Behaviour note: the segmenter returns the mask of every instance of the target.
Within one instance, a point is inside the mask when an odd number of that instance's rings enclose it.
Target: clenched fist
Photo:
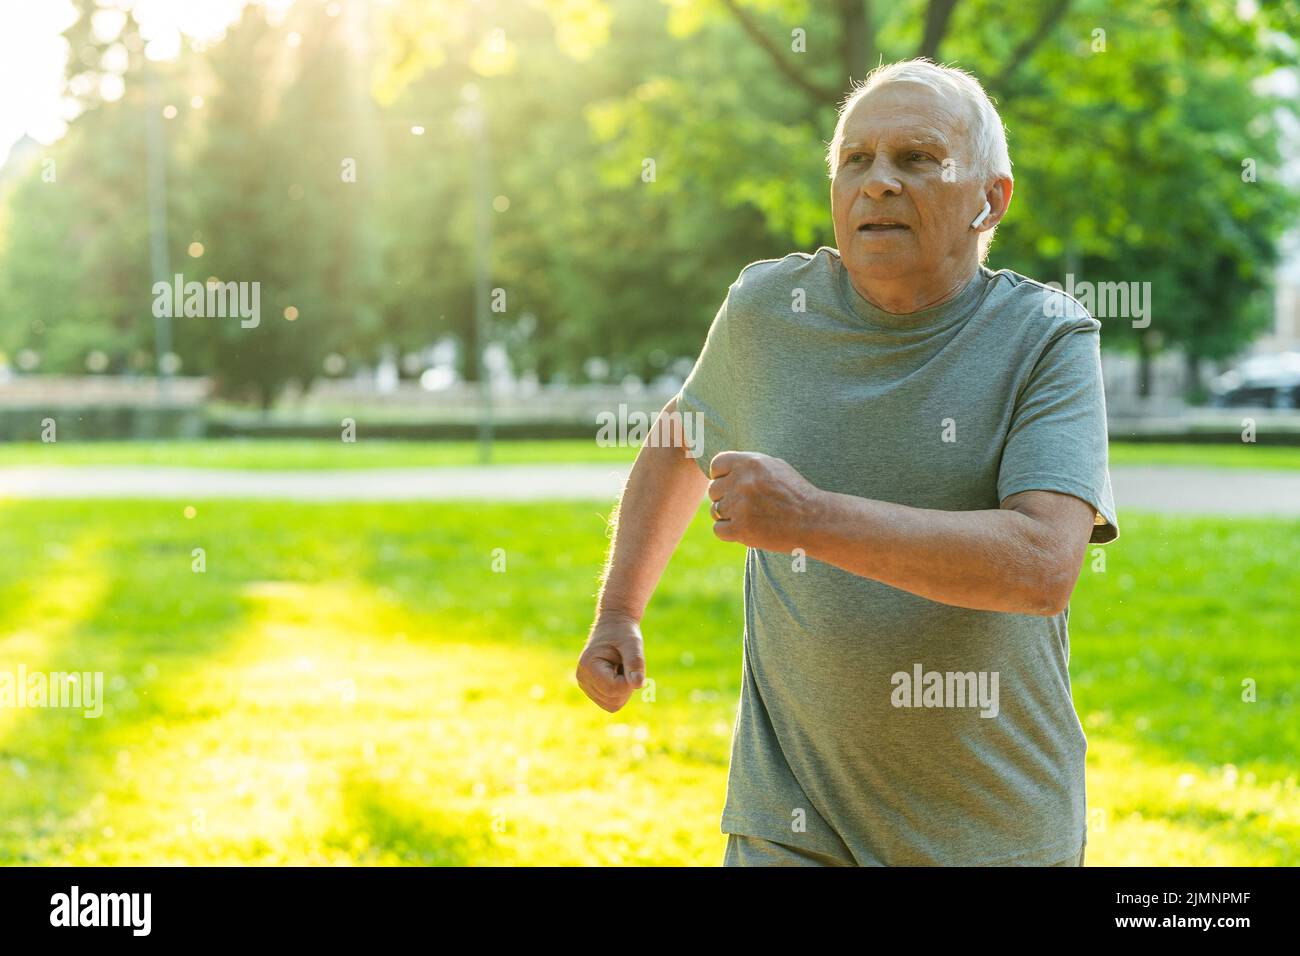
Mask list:
[[[798,547],[807,547],[809,537],[822,501],[822,492],[808,481],[792,466],[784,460],[756,452],[722,451],[711,460],[708,491],[716,536],[725,541],[735,541],[756,549],[787,553]]]
[[[605,710],[612,713],[622,708],[635,690],[643,686],[646,669],[641,631],[638,622],[629,616],[610,611],[601,611],[593,625],[586,645],[580,657],[575,676],[579,685],[586,695]]]

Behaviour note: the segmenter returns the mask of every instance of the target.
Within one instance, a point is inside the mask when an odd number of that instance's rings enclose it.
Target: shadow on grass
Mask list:
[[[326,847],[348,852],[355,864],[439,866],[483,865],[492,842],[485,837],[473,838],[463,835],[466,831],[488,834],[492,821],[484,814],[453,817],[412,801],[395,798],[384,785],[361,776],[349,777],[343,789],[344,809],[338,826],[322,839]]]
[[[81,710],[30,708],[10,712],[0,729],[0,862],[50,862],[74,844],[86,840],[105,804],[105,788],[118,778],[133,749],[209,716],[198,709],[175,711],[168,690],[196,678],[212,658],[236,644],[249,623],[250,598],[241,593],[246,577],[280,570],[279,549],[255,546],[258,539],[238,506],[225,506],[224,524],[205,528],[184,518],[180,503],[73,501],[45,507],[39,527],[27,522],[3,522],[0,549],[10,558],[0,565],[0,593],[25,593],[28,599],[7,605],[0,642],[0,667],[103,673],[103,714],[87,719]],[[192,550],[205,545],[210,565],[202,575],[193,570]],[[31,557],[44,542],[53,542],[55,559],[43,567]],[[219,508],[201,503],[200,512],[216,514]],[[18,539],[24,526],[36,538]],[[297,540],[280,543],[293,554]]]

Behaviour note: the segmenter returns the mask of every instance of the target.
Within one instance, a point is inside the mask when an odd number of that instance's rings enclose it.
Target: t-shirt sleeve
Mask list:
[[[687,439],[695,442],[691,450],[704,473],[708,476],[711,459],[721,451],[736,449],[736,419],[738,407],[732,336],[729,314],[731,295],[729,291],[711,324],[703,347],[691,372],[677,395],[677,409],[684,416],[690,416],[690,420],[684,422]]]
[[[1045,490],[1066,493],[1090,502],[1096,512],[1090,543],[1104,544],[1116,539],[1119,531],[1108,467],[1107,418],[1100,357],[1100,322],[1086,315],[1076,318],[1049,341],[1017,398],[1003,452],[998,479],[998,501],[1025,490]]]

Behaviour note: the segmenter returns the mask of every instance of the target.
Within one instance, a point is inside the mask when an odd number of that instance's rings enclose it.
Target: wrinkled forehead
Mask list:
[[[926,84],[914,81],[899,80],[887,83],[870,91],[855,103],[844,124],[842,145],[870,145],[876,142],[892,142],[904,140],[922,140],[935,143],[953,151],[961,149],[968,140],[970,125],[962,108]]]

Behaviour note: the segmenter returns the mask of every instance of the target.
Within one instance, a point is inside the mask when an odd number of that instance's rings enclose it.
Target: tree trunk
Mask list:
[[[1152,365],[1153,355],[1147,336],[1143,334],[1138,336],[1137,340],[1139,357],[1139,367],[1137,381],[1137,393],[1139,397],[1146,398],[1151,396],[1152,376]]]
[[[1199,398],[1202,391],[1201,368],[1201,358],[1190,350],[1184,352],[1186,368],[1184,387],[1184,397],[1189,401]]]
[[[555,373],[556,362],[548,349],[541,349],[536,356],[534,364],[534,369],[538,377],[539,384],[549,384]]]
[[[950,19],[957,0],[931,0],[926,11],[923,38],[917,56],[938,60],[938,48],[947,32]]]
[[[870,0],[839,0],[839,16],[841,23],[841,59],[846,90],[849,84],[860,81],[871,68],[875,53],[874,30],[870,20]]]

